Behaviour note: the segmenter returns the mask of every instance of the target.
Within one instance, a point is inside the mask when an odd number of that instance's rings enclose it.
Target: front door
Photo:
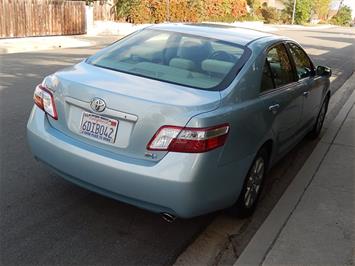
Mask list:
[[[322,85],[319,77],[315,76],[315,72],[313,64],[307,55],[300,46],[294,43],[290,42],[286,45],[288,45],[290,53],[292,57],[297,75],[298,81],[299,86],[302,86],[303,91],[302,92],[304,99],[302,120],[303,126],[307,128],[314,123],[318,113],[320,107],[322,96],[322,89],[318,89]]]

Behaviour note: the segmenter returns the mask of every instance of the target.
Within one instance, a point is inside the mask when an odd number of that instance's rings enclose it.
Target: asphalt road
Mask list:
[[[158,215],[106,198],[73,185],[54,174],[32,158],[26,143],[26,123],[33,103],[32,98],[33,89],[41,81],[44,76],[66,66],[77,62],[96,51],[99,47],[88,48],[60,49],[40,52],[0,55],[0,215],[0,265],[52,265],[56,264],[103,265],[168,265],[174,262],[176,258],[186,247],[211,221],[215,216],[225,214],[212,214],[188,220],[178,220],[172,224],[165,223]],[[280,31],[279,33],[288,35],[301,42],[311,54],[316,63],[332,66],[336,77],[332,84],[333,91],[337,89],[354,70],[355,55],[354,50],[354,31],[342,29],[332,29],[320,31]],[[316,141],[305,140],[272,170],[269,176],[262,203],[251,220],[235,220],[245,225],[239,234],[232,239],[239,252],[257,228],[305,161],[315,145]],[[231,262],[227,254],[224,258],[226,262]]]

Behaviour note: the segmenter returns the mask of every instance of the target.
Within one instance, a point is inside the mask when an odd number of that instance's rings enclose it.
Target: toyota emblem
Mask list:
[[[91,109],[96,112],[103,112],[105,110],[106,106],[106,105],[105,101],[99,98],[95,98],[91,100],[90,105]]]

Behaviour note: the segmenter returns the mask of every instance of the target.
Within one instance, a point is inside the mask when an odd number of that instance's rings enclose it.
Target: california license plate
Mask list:
[[[117,129],[119,122],[116,120],[105,117],[91,113],[83,112],[80,125],[80,131],[79,129],[80,134],[87,136],[87,137],[95,139],[102,142],[114,143],[115,141]]]

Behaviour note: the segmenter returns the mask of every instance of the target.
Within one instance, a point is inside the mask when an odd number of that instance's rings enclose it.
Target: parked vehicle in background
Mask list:
[[[36,86],[34,97],[35,103],[28,122],[28,141],[35,157],[49,166],[66,179],[88,189],[124,202],[162,214],[171,221],[175,216],[187,218],[226,208],[234,215],[249,216],[255,208],[267,170],[281,158],[307,134],[317,138],[320,133],[327,110],[330,94],[329,86],[330,68],[321,66],[315,67],[305,51],[294,41],[284,37],[247,29],[204,24],[164,24],[152,26],[137,32],[113,44],[75,66],[59,71],[45,78],[41,85]]]

